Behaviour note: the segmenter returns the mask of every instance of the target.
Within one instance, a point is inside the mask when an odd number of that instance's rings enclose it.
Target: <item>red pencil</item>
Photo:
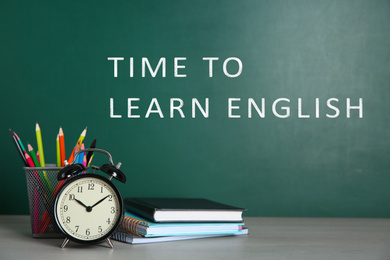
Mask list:
[[[66,160],[65,157],[66,157],[65,155],[65,151],[64,134],[62,128],[63,127],[60,127],[59,134],[60,153],[61,163],[61,167],[64,167],[65,165],[64,161]]]
[[[27,153],[28,152],[24,151],[24,154],[27,162],[30,168],[31,167],[35,167],[35,165],[32,159]]]

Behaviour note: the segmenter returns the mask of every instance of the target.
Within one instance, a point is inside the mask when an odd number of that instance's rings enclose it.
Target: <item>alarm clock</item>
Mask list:
[[[57,177],[58,181],[66,180],[56,195],[54,206],[54,214],[55,220],[60,230],[66,237],[60,248],[64,248],[70,240],[78,243],[87,244],[94,244],[106,241],[109,247],[114,248],[110,238],[112,234],[120,224],[124,213],[123,199],[118,189],[111,181],[113,177],[124,184],[127,178],[119,168],[121,163],[115,166],[112,160],[111,154],[104,150],[95,148],[79,150],[75,155],[72,163],[67,165],[59,171]],[[74,163],[79,153],[91,151],[104,153],[108,155],[110,164],[105,164],[99,167],[91,166],[90,168],[101,171],[109,175],[109,178],[93,173],[84,173],[88,168],[83,165],[78,163]]]

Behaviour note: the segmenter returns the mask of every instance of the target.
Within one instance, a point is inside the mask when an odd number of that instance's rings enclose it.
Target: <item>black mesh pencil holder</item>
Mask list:
[[[57,177],[58,171],[62,169],[62,167],[51,167],[46,167],[23,167],[26,173],[27,186],[28,192],[30,216],[32,233],[33,237],[38,238],[58,238],[63,236],[55,222],[53,211],[54,198],[62,183],[57,181]]]

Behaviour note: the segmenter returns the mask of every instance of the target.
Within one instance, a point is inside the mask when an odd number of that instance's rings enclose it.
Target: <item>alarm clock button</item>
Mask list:
[[[82,172],[82,171],[86,170],[85,166],[81,164],[77,163],[78,164],[72,164],[65,167],[58,172],[57,179],[59,181],[66,179],[75,175]]]
[[[113,177],[119,181],[123,183],[127,182],[126,181],[126,177],[124,173],[119,169],[114,166],[114,165],[105,164],[100,167],[100,170],[109,175]]]

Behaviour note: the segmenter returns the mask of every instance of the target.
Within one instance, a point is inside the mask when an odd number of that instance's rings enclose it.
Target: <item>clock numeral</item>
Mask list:
[[[68,207],[69,206],[65,205],[63,207],[64,212],[67,212],[68,211]]]
[[[89,183],[88,186],[88,190],[94,190],[94,183]]]
[[[98,233],[102,233],[102,231],[103,231],[101,226],[98,226]]]
[[[109,224],[111,223],[111,221],[109,217],[106,222]]]
[[[79,229],[79,226],[77,225],[75,227],[77,233]]]
[[[69,215],[66,219],[66,223],[70,223],[71,221],[71,219]]]
[[[88,229],[90,228],[86,229],[86,235],[89,236],[90,234],[90,229]]]
[[[108,199],[109,197],[109,201],[112,201],[112,195],[109,195]]]
[[[103,187],[101,187],[101,191],[99,192],[103,193]]]
[[[75,195],[74,194],[70,194],[69,196],[69,200],[74,200],[75,199]]]
[[[111,213],[114,214],[115,212],[115,207],[111,207]]]
[[[77,191],[78,193],[82,193],[83,191],[83,187],[82,186],[78,186],[78,190]]]

